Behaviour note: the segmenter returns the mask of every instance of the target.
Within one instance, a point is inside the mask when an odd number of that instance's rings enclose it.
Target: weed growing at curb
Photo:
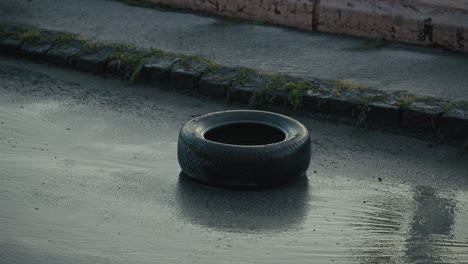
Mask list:
[[[251,97],[248,104],[249,108],[255,109],[259,109],[263,108],[266,104],[271,103],[273,102],[274,96],[268,93],[269,92],[266,86],[263,86],[263,87],[257,90]]]
[[[142,72],[145,62],[143,59],[135,68],[132,73],[130,77],[130,82],[133,83],[139,78]]]
[[[128,51],[126,47],[119,47],[110,57],[111,60],[116,60],[118,64],[126,64],[130,66],[134,65],[140,62],[143,58],[145,54],[143,53],[145,52],[139,52],[137,51],[133,52],[132,50]]]
[[[155,56],[163,58],[174,59],[179,59],[180,63],[187,67],[190,67],[192,62],[194,62],[207,65],[207,72],[213,71],[219,68],[220,65],[210,60],[204,58],[200,56],[179,54],[175,53],[167,52],[157,49],[151,48],[148,50],[143,50],[139,51],[134,47],[126,45],[120,45],[114,44],[114,47],[116,47],[116,51],[111,55],[110,60],[116,60],[119,68],[124,64],[128,69],[128,74],[124,77],[133,82],[138,78],[141,73],[142,69],[148,58]]]
[[[426,103],[433,102],[442,102],[442,100],[440,99],[429,97],[424,97],[416,96],[411,94],[405,93],[400,93],[400,95],[397,105],[403,107],[409,107],[411,104],[421,102],[428,102]]]
[[[377,94],[360,98],[357,102],[363,105],[366,105],[370,103],[377,102],[381,102],[387,100],[390,96],[389,94],[383,91],[377,91]]]
[[[295,109],[302,107],[303,97],[304,93],[308,90],[315,90],[319,88],[318,85],[310,81],[300,80],[302,81],[296,81],[288,80],[286,75],[282,74],[266,74],[268,80],[266,84],[255,92],[252,96],[249,102],[249,107],[256,109],[264,107],[267,103],[272,103],[275,97],[275,92],[278,92],[286,94],[288,103]]]
[[[286,82],[286,75],[278,73],[279,74],[268,73],[264,75],[268,78],[268,80],[265,85],[264,85],[253,94],[249,101],[249,107],[255,109],[259,109],[264,108],[266,104],[271,104],[275,97],[275,92],[278,92],[282,90]]]
[[[309,81],[300,81],[298,82],[287,82],[285,85],[284,89],[288,96],[288,100],[294,109],[296,109],[302,106],[304,93],[308,90],[315,90],[319,88],[319,86]]]
[[[28,30],[19,34],[17,37],[20,41],[22,41],[26,43],[30,43],[36,41],[40,38],[41,34],[42,33],[38,30],[34,30]]]
[[[217,63],[207,59],[200,56],[192,55],[174,54],[175,58],[179,58],[184,65],[184,62],[187,66],[190,62],[197,62],[199,63],[208,65],[207,72],[211,72],[220,68],[220,65]]]
[[[370,113],[370,106],[369,108],[368,104],[362,104],[353,112],[353,116],[356,118],[356,122],[355,125],[361,127],[368,128],[367,118],[369,111]]]
[[[98,43],[90,41],[90,42],[85,43],[81,49],[76,56],[81,56],[93,53],[97,48],[98,47]]]
[[[356,121],[355,125],[361,127],[368,128],[369,126],[367,122],[367,116],[371,109],[370,110],[369,104],[377,102],[382,102],[386,100],[391,96],[387,93],[383,91],[376,91],[376,94],[374,95],[363,97],[357,100],[357,103],[359,103],[359,107],[353,111],[353,116],[356,120]]]
[[[150,55],[148,51],[138,51],[135,49],[128,46],[119,45],[116,50],[110,57],[111,60],[115,60],[119,69],[124,65],[125,65],[127,73],[124,77],[125,79],[129,79],[132,83],[137,80],[140,75],[146,60]]]
[[[190,62],[195,62],[208,65],[208,69],[207,70],[208,72],[213,71],[220,68],[219,64],[215,62],[197,55],[188,55],[169,52],[168,52],[153,48],[150,48],[147,52],[147,56],[158,56],[163,58],[174,59],[180,59],[181,63],[182,63],[189,66]]]
[[[209,65],[207,66],[213,70],[214,70],[220,67],[221,66],[217,63],[208,59],[206,59],[200,56],[194,55],[188,55],[169,52],[168,52],[153,48],[150,48],[148,52],[147,53],[148,56],[157,56],[162,58],[173,59],[180,59],[181,62],[187,65],[191,62],[196,62],[205,64]]]
[[[63,32],[59,32],[56,39],[55,38],[54,44],[59,46],[63,45],[68,42],[75,40],[87,40],[85,39],[87,38],[83,37],[69,33]]]
[[[239,72],[240,72],[235,78],[234,83],[238,84],[243,85],[250,81],[251,79],[251,74],[255,73],[256,72],[252,69],[247,67],[239,67]]]
[[[453,109],[459,107],[468,107],[468,102],[460,101],[458,102],[450,102],[445,104],[442,108],[444,112],[449,112]]]
[[[347,90],[356,89],[363,90],[368,89],[368,87],[363,85],[353,83],[346,81],[333,81],[333,94],[337,96],[342,95],[340,94]]]
[[[256,74],[257,72],[251,68],[245,67],[241,66],[243,67],[238,67],[237,69],[238,74],[234,76],[228,88],[228,90],[226,94],[225,103],[226,105],[230,105],[231,101],[231,95],[233,92],[233,88],[236,86],[242,86],[246,84],[250,81],[252,80],[252,75]]]

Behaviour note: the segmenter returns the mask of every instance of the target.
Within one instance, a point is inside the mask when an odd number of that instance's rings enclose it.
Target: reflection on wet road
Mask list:
[[[201,185],[181,174],[179,179],[177,193],[177,200],[180,206],[181,212],[181,216],[185,217],[194,223],[204,226],[225,231],[235,232],[258,233],[269,231],[279,232],[301,227],[307,215],[310,202],[309,195],[309,187],[307,178],[304,178],[299,181],[283,187],[277,188],[273,190],[253,191],[244,191],[236,190],[230,191],[212,188]]]
[[[466,247],[466,243],[456,240],[452,230],[455,223],[455,219],[456,201],[452,194],[437,193],[435,189],[430,187],[418,186],[414,191],[415,208],[406,248],[406,255],[409,261],[413,263],[432,263],[456,261],[457,251],[457,246]]]
[[[0,60],[0,263],[317,263],[468,263],[468,200],[467,155],[459,155],[455,148],[447,146],[427,147],[427,142],[376,132],[356,136],[352,127],[341,126],[296,116],[310,129],[313,141],[313,159],[307,178],[293,184],[269,191],[226,191],[203,186],[181,175],[176,156],[177,131],[191,116],[224,109],[224,105],[176,93],[125,84],[120,82],[31,64]]]

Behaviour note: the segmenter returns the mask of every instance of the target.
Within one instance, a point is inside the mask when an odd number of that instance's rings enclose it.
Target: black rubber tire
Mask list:
[[[202,183],[217,187],[232,188],[262,188],[271,187],[287,183],[304,176],[309,166],[311,158],[311,142],[308,130],[299,122],[291,118],[275,113],[261,111],[243,110],[217,112],[197,117],[186,123],[180,132],[178,142],[178,160],[184,174]],[[205,135],[213,129],[228,125],[239,124],[247,124],[258,124],[275,128],[284,133],[284,140],[274,143],[262,145],[238,145],[221,143],[206,139]]]

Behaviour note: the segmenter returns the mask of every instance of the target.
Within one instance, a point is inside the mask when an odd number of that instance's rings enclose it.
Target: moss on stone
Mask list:
[[[57,38],[54,41],[54,45],[58,45],[60,46],[65,44],[68,42],[76,40],[86,40],[86,38],[73,34],[64,32],[60,32],[57,34]]]

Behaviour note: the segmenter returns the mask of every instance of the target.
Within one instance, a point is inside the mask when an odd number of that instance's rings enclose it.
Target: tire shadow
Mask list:
[[[296,182],[278,188],[265,190],[234,190],[218,189],[200,184],[181,173],[179,177],[176,194],[181,215],[191,223],[223,231],[234,232],[260,233],[269,232],[281,232],[296,228],[300,228],[306,217],[309,207],[309,187],[307,177],[302,177]]]

